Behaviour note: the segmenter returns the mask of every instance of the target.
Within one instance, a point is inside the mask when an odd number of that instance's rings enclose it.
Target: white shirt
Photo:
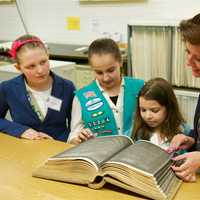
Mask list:
[[[35,99],[44,117],[46,116],[48,109],[47,100],[51,94],[51,91],[52,87],[49,88],[49,89],[42,91],[37,91],[29,87],[27,83],[26,84],[26,88],[31,92]]]
[[[97,79],[96,81],[97,85],[105,98],[107,101],[114,115],[114,116],[118,130],[119,135],[122,135],[123,123],[123,108],[124,90],[124,79],[122,79],[120,90],[117,101],[116,105],[113,103],[109,96],[100,85]],[[73,101],[72,108],[71,128],[71,131],[68,138],[68,142],[75,137],[77,137],[80,131],[84,128],[84,124],[82,118],[82,109],[78,98],[75,96]]]
[[[170,145],[170,144],[167,138],[166,137],[163,139],[161,139],[159,134],[157,133],[153,133],[151,137],[150,138],[150,142],[161,147],[162,148],[166,150]]]

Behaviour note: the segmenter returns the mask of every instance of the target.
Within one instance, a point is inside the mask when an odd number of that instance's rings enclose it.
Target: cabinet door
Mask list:
[[[91,66],[85,65],[76,65],[76,84],[77,88],[81,88],[88,84],[94,80],[94,74],[90,67]]]

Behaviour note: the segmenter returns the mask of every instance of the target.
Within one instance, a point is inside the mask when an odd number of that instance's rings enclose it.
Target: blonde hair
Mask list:
[[[44,43],[36,36],[27,34],[18,38],[13,42],[12,46],[11,53],[13,57],[17,63],[20,63],[20,54],[24,51],[28,49],[40,48],[44,49],[48,56],[48,50],[45,46]]]

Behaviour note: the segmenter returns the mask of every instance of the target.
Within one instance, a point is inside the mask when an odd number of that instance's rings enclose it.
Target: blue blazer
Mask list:
[[[30,128],[46,133],[55,139],[63,141],[67,141],[68,135],[70,131],[71,111],[75,88],[73,83],[58,76],[51,72],[51,75],[53,79],[53,84],[52,88],[51,95],[58,98],[62,100],[62,103],[60,111],[58,111],[48,108],[47,114],[43,122],[40,121],[37,115],[33,110],[28,99],[23,75],[18,76],[10,80],[0,83],[0,131],[19,138],[21,134],[26,130]],[[5,119],[6,114],[9,109],[13,122]]]
[[[200,120],[200,95],[199,95],[197,104],[195,112],[194,120],[193,125],[194,128],[191,130],[189,136],[193,138],[194,138],[195,142],[195,143],[191,149],[189,150],[192,151],[200,151],[200,128],[199,130],[200,126],[199,122]]]

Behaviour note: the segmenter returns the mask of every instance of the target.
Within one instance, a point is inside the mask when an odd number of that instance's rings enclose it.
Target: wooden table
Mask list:
[[[78,185],[35,178],[31,176],[33,170],[35,170],[38,166],[42,165],[47,158],[64,150],[70,147],[71,145],[52,140],[33,141],[21,139],[19,139],[0,133],[0,199],[3,200],[95,200],[138,200],[145,199],[134,194],[109,185],[99,190],[94,190],[87,187]],[[183,183],[174,200],[200,200],[200,179],[199,177],[197,183]]]

